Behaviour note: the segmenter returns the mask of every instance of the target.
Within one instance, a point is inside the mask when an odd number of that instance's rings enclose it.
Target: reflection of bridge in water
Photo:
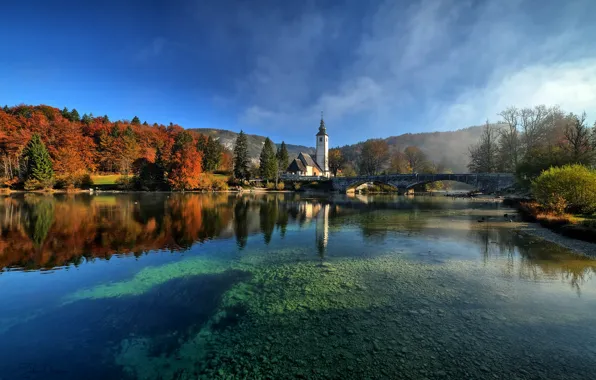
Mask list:
[[[333,190],[345,193],[347,190],[355,188],[366,183],[373,183],[386,184],[395,187],[400,191],[403,192],[415,186],[440,181],[453,181],[468,184],[476,189],[484,192],[493,193],[505,190],[514,186],[515,182],[515,176],[511,173],[481,173],[471,174],[401,174],[347,177],[334,177],[330,179],[319,177],[301,177],[285,175],[281,178],[285,181],[296,181],[300,182],[321,181],[330,181]]]
[[[359,186],[365,183],[380,183],[389,185],[395,187],[400,190],[404,191],[418,185],[440,181],[453,181],[468,184],[481,191],[492,193],[504,190],[511,187],[515,184],[515,178],[513,174],[507,173],[479,173],[477,174],[404,174],[369,176],[345,177],[336,177],[331,179],[333,189],[341,192],[345,192],[349,189]]]

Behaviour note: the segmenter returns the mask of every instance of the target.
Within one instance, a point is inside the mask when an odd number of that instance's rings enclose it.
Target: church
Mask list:
[[[316,151],[314,160],[310,154],[302,152],[289,165],[286,171],[287,174],[292,175],[311,177],[330,177],[330,174],[328,162],[328,147],[329,143],[325,125],[322,114],[318,133],[316,135]]]

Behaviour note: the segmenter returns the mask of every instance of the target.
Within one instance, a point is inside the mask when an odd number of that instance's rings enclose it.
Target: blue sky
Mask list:
[[[136,115],[149,122],[176,123],[188,128],[201,127],[243,130],[296,144],[313,145],[321,109],[324,113],[332,146],[405,133],[457,129],[499,119],[496,114],[507,106],[560,105],[565,111],[587,112],[593,121],[596,113],[596,0],[540,1],[507,0],[489,1],[439,0],[415,1],[249,1],[245,0],[193,1],[97,1],[21,0],[3,3],[0,15],[0,35],[4,36],[0,53],[0,103],[14,105],[19,103],[74,107],[80,112],[129,119]]]

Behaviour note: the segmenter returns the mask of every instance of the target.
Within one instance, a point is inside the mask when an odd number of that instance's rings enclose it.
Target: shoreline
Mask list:
[[[519,232],[533,236],[550,242],[559,245],[568,249],[575,253],[592,259],[596,259],[596,243],[593,243],[586,241],[565,236],[558,233],[535,222],[522,222],[521,225],[515,228]]]

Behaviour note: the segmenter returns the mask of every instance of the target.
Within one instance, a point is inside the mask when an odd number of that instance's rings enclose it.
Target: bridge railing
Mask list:
[[[329,178],[320,176],[307,176],[293,175],[285,174],[280,176],[280,180],[289,181],[316,181],[329,180]]]

